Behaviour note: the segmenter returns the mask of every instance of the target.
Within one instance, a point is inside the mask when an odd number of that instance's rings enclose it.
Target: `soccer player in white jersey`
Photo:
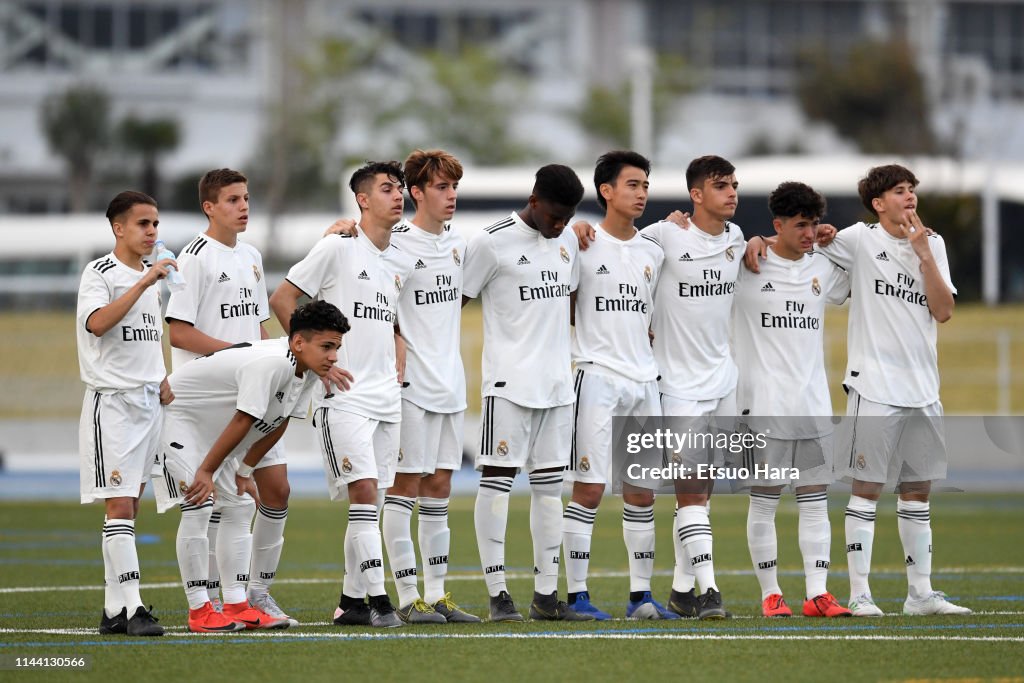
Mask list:
[[[276,629],[289,627],[289,618],[273,616],[250,604],[246,597],[246,577],[251,561],[252,538],[247,534],[223,535],[226,529],[248,525],[255,510],[252,470],[283,434],[292,416],[304,420],[314,390],[335,364],[348,323],[338,309],[327,302],[314,302],[296,310],[291,317],[288,338],[243,342],[191,361],[174,371],[168,380],[178,399],[166,413],[162,441],[165,499],[157,502],[160,513],[179,505],[181,514],[176,543],[180,572],[189,606],[188,629],[194,632],[226,632],[244,629]],[[224,598],[222,613],[213,609],[207,589],[208,546],[207,527],[212,512],[214,492],[222,513],[222,534],[217,552]]]
[[[81,378],[86,386],[79,432],[82,504],[102,500],[105,505],[102,545],[105,586],[104,607],[99,626],[100,634],[162,635],[164,631],[141,601],[139,561],[135,541],[135,521],[145,480],[158,449],[163,406],[174,399],[167,381],[161,344],[159,281],[176,262],[168,258],[151,265],[143,259],[153,251],[159,220],[156,202],[146,194],[125,190],[110,202],[106,213],[116,240],[113,251],[85,265],[78,294],[76,334]]]
[[[404,174],[397,162],[370,162],[355,172],[349,182],[361,211],[358,239],[334,234],[322,238],[302,261],[293,266],[270,299],[271,307],[284,326],[303,293],[335,304],[348,316],[352,331],[347,335],[339,363],[355,376],[350,391],[326,395],[315,416],[330,496],[335,500],[349,499],[349,517],[344,541],[345,578],[334,622],[339,625],[368,625],[391,627],[403,625],[385,591],[382,547],[377,508],[378,489],[392,486],[398,459],[401,411],[401,379],[396,367],[398,353],[397,301],[414,267],[413,260],[390,243],[392,227],[402,218]]]
[[[684,429],[703,435],[733,428],[737,371],[730,350],[730,323],[732,303],[744,241],[740,227],[730,222],[738,205],[738,185],[733,164],[720,157],[712,155],[695,158],[687,167],[686,179],[694,209],[692,217],[683,214],[683,229],[671,219],[648,226],[643,232],[663,248],[665,258],[655,295],[656,302],[652,322],[654,352],[658,365],[662,412],[664,416],[691,418]],[[681,616],[717,619],[728,617],[714,578],[709,502],[714,480],[691,477],[675,481],[677,507],[673,530],[675,569],[668,607]],[[713,449],[686,449],[677,455],[675,464],[691,473],[716,462]],[[588,225],[573,226],[583,249],[589,234]],[[694,586],[698,580],[704,593],[697,596]]]
[[[825,213],[825,199],[811,187],[799,182],[783,182],[770,194],[768,202],[777,236],[757,274],[741,267],[734,302],[734,349],[739,372],[737,400],[741,424],[764,437],[759,446],[749,450],[742,464],[752,475],[740,484],[750,491],[746,538],[756,576],[761,586],[762,614],[767,617],[791,617],[777,580],[778,547],[775,518],[782,491],[791,484],[795,491],[799,516],[798,536],[804,567],[806,590],[803,614],[809,617],[835,617],[851,615],[825,588],[830,560],[831,528],[828,516],[827,489],[833,478],[833,448],[830,397],[824,363],[823,324],[826,303],[839,304],[848,299],[850,288],[847,273],[822,255],[811,253],[820,219]]]
[[[506,586],[504,549],[510,491],[514,476],[523,468],[529,473],[531,492],[530,526],[534,552],[535,588],[529,616],[538,620],[593,620],[592,615],[578,613],[558,598],[557,588],[562,528],[561,488],[571,445],[573,398],[569,330],[573,264],[577,249],[576,237],[562,232],[583,196],[583,187],[575,173],[566,166],[554,164],[539,168],[527,206],[477,234],[468,244],[463,283],[464,300],[481,297],[484,317],[481,448],[475,464],[481,475],[474,516],[478,546],[490,600],[491,621],[522,621]]]
[[[416,211],[411,221],[401,222],[392,229],[391,244],[416,262],[398,301],[398,314],[407,353],[403,386],[400,444],[394,484],[387,490],[382,512],[382,534],[399,596],[398,616],[408,623],[480,622],[480,618],[461,610],[444,589],[450,553],[448,510],[452,472],[461,467],[464,411],[466,407],[466,382],[460,350],[462,263],[466,253],[466,241],[447,224],[456,209],[457,187],[464,171],[458,159],[442,150],[415,150],[404,162],[405,181]],[[419,500],[418,537],[424,577],[424,595],[421,599],[417,586],[416,556],[411,533],[412,510]]]
[[[657,243],[635,228],[634,222],[644,211],[648,197],[650,161],[632,151],[611,151],[598,158],[593,177],[599,204],[607,211],[602,221],[594,227],[595,239],[574,261],[579,286],[572,298],[574,326],[572,353],[575,364],[575,404],[573,443],[567,477],[574,482],[572,497],[564,512],[563,544],[569,604],[579,613],[590,614],[600,621],[611,616],[593,605],[587,584],[594,520],[605,489],[611,478],[613,450],[612,416],[659,416],[661,411],[657,381],[658,372],[648,333],[654,306],[654,291],[665,254]],[[654,492],[624,483],[622,524],[630,572],[630,587],[626,615],[633,619],[679,618],[650,597],[655,547]]]
[[[863,205],[879,219],[875,224],[858,223],[840,231],[822,253],[851,273],[852,291],[848,335],[848,359],[844,385],[848,390],[848,415],[854,422],[837,445],[837,474],[852,481],[853,492],[846,510],[846,539],[851,588],[849,606],[855,616],[879,616],[883,614],[873,601],[868,581],[870,570],[877,503],[885,483],[896,483],[899,496],[897,504],[898,529],[904,552],[909,592],[903,606],[903,614],[970,614],[970,609],[953,604],[931,586],[932,537],[929,498],[931,482],[945,477],[947,461],[942,425],[936,345],[937,325],[952,318],[956,289],[951,281],[944,241],[939,235],[931,234],[916,212],[918,179],[909,169],[895,164],[871,168],[857,186]],[[762,245],[751,244],[752,253]]]
[[[271,316],[261,255],[256,248],[238,239],[247,228],[249,216],[249,194],[246,177],[238,171],[223,168],[207,171],[198,182],[201,207],[208,220],[208,228],[191,241],[179,254],[178,263],[187,285],[185,289],[171,294],[165,314],[169,329],[173,370],[179,369],[185,362],[241,342],[257,341],[268,336],[263,324]],[[253,476],[261,494],[252,530],[253,548],[247,595],[250,602],[272,616],[288,618],[294,627],[299,623],[287,616],[268,592],[277,571],[283,545],[289,492],[283,446],[277,445],[262,459]],[[221,514],[219,503],[215,503],[208,532],[210,553],[208,586],[215,608],[219,608],[218,588],[220,584],[216,553]],[[250,533],[247,525],[227,533]]]

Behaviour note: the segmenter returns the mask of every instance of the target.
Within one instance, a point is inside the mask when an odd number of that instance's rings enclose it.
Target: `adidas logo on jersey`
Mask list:
[[[889,258],[884,250],[874,257],[878,260],[888,262]]]
[[[427,267],[426,266],[421,259],[418,259],[416,263],[415,264],[415,269],[424,269]]]
[[[526,265],[530,264],[530,262],[526,257],[525,255],[521,255],[520,259],[518,260],[517,265]]]
[[[770,282],[768,282],[761,288],[761,292],[774,292],[775,290],[774,288]]]
[[[602,264],[596,271],[596,274],[610,274],[610,272],[606,267],[606,266]]]
[[[222,283],[226,282],[230,280],[230,277],[224,272],[222,272],[218,280],[218,283]]]
[[[366,271],[364,270],[356,277],[361,280],[368,280],[370,279]]]
[[[692,259],[688,253],[684,253],[678,260],[682,262],[692,262]]]

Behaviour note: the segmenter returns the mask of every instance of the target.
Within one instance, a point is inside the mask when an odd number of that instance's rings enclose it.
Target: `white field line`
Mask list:
[[[199,641],[215,638],[248,637],[305,640],[320,640],[329,639],[371,641],[396,640],[514,640],[547,639],[588,640],[691,640],[776,641],[959,641],[982,642],[1024,642],[1024,636],[901,635],[841,634],[810,634],[806,635],[774,634],[743,634],[709,633],[704,634],[591,632],[581,633],[491,633],[475,634],[445,633],[431,634],[403,633],[309,633],[278,631],[265,632],[246,632],[242,634],[197,634],[168,632],[167,636],[188,638]],[[95,635],[94,629],[0,629],[0,634],[69,635],[79,636]],[[134,641],[120,641],[127,645]]]
[[[104,591],[104,585],[65,585],[63,586],[21,586],[0,588],[0,594],[69,591]],[[953,567],[933,569],[933,574],[945,573],[954,574],[1024,574],[1024,567]],[[275,580],[275,584],[333,584],[340,583],[341,577],[331,578],[281,578]],[[623,571],[595,571],[589,573],[588,577],[593,579],[610,578],[627,578],[629,574]],[[482,576],[477,573],[453,573],[446,576],[446,581],[483,581]],[[181,586],[181,582],[159,582],[157,583],[143,583],[140,588],[146,590],[176,588]],[[752,570],[724,570],[716,569],[716,574],[721,576],[748,575],[752,574]],[[532,572],[506,572],[506,579],[524,579],[533,578]],[[879,567],[872,570],[876,573],[904,571],[903,567]],[[655,576],[669,576],[673,572],[669,570],[654,571]],[[393,578],[389,576],[386,581],[393,582]]]

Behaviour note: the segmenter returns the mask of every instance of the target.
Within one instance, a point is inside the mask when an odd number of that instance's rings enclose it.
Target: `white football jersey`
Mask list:
[[[462,261],[466,254],[466,241],[448,226],[437,236],[406,220],[393,227],[391,244],[415,263],[397,303],[401,333],[407,344],[407,357],[402,397],[425,410],[438,413],[458,412],[466,409],[466,381],[460,349],[461,303],[463,282]]]
[[[627,241],[616,239],[597,224],[595,239],[586,250],[579,253],[574,263],[577,283],[572,357],[575,363],[593,363],[638,382],[646,382],[657,379],[658,371],[648,333],[653,315],[655,290],[665,253],[652,237],[639,232]]]
[[[653,318],[654,350],[661,376],[659,386],[661,393],[675,398],[696,401],[714,400],[726,396],[736,388],[737,370],[730,351],[730,318],[737,277],[744,253],[744,239],[739,226],[728,222],[720,235],[713,236],[692,225],[686,230],[671,222],[663,221],[644,228],[643,233],[655,239],[662,247],[665,258],[656,293],[656,304]]]
[[[260,324],[270,318],[270,311],[261,256],[257,248],[239,241],[234,248],[229,247],[204,234],[200,234],[183,249],[176,259],[187,286],[182,290],[171,293],[165,313],[166,320],[174,319],[189,323],[208,336],[231,343],[261,340]],[[198,355],[185,350],[171,347],[172,370]]]
[[[572,404],[574,399],[572,387],[569,323],[569,297],[575,286],[572,267],[579,247],[572,230],[566,230],[557,238],[546,240],[539,231],[527,226],[514,211],[510,216],[480,232],[468,243],[465,266],[463,295],[473,298],[481,296],[484,316],[484,339],[481,395],[500,397],[523,407],[540,409]]]
[[[819,251],[850,273],[852,291],[848,330],[848,360],[844,384],[854,388],[862,396],[874,402],[903,407],[923,407],[939,400],[939,378],[937,362],[937,324],[928,309],[920,263],[908,240],[891,237],[880,224],[858,223],[838,232],[834,241]],[[928,237],[939,274],[955,296],[957,291],[951,280],[944,241],[938,234]]]
[[[166,375],[161,343],[162,331],[160,292],[158,284],[147,288],[123,318],[101,337],[97,337],[87,329],[88,318],[96,311],[106,306],[123,295],[141,279],[151,264],[144,262],[144,270],[136,271],[118,260],[112,252],[87,264],[83,272],[78,293],[76,333],[81,380],[90,388],[100,393],[137,388],[149,383],[160,383]]]
[[[168,379],[176,399],[164,408],[170,421],[190,424],[201,450],[210,448],[226,427],[237,410],[257,419],[234,453],[240,456],[254,443],[274,430],[288,417],[306,418],[313,391],[322,385],[318,376],[311,369],[296,377],[296,360],[289,347],[287,337],[242,343],[196,359],[175,370]],[[175,439],[182,438],[175,434],[167,436],[173,449]]]
[[[782,419],[778,420],[748,419],[747,423],[758,429],[770,428],[772,438],[807,439],[832,433],[832,408],[824,362],[824,316],[826,303],[839,304],[848,298],[850,290],[849,277],[845,271],[821,255],[807,254],[795,261],[781,258],[771,248],[757,275],[740,267],[734,303],[733,347],[738,368],[737,408],[741,416],[794,418],[824,416],[821,420]]]
[[[334,391],[324,405],[385,422],[399,422],[401,417],[401,388],[397,380],[394,328],[398,321],[398,299],[413,268],[413,262],[393,244],[381,252],[360,229],[357,239],[344,235],[329,235],[318,241],[305,258],[290,269],[285,279],[306,294],[337,306],[347,318],[351,329],[344,337],[337,364],[352,373],[354,380],[349,391]]]

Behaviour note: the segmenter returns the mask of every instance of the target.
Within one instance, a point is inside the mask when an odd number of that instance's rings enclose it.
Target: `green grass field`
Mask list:
[[[999,381],[1005,381],[1011,414],[1024,414],[1024,305],[1012,305],[990,308],[975,304],[959,306],[952,320],[939,328],[939,355],[943,402],[947,414],[999,414]],[[79,379],[73,314],[69,312],[0,313],[0,381],[6,390],[0,393],[0,419],[78,419],[84,389]],[[845,413],[845,397],[840,387],[846,362],[846,308],[830,307],[826,320],[826,361],[835,412]],[[464,309],[462,347],[468,386],[469,412],[479,414],[480,361],[482,349],[482,314],[479,305],[471,304]],[[1001,378],[998,361],[998,338],[1001,332],[1008,337],[1009,375]],[[273,320],[269,327],[272,334],[281,334],[280,329]]]
[[[26,677],[4,671],[2,680],[169,680],[239,678],[316,681],[359,680],[654,680],[680,676],[700,680],[944,680],[1021,679],[1024,661],[1024,496],[940,494],[933,499],[935,586],[978,613],[967,618],[890,616],[875,620],[770,620],[759,617],[759,595],[745,543],[746,498],[720,495],[713,503],[716,566],[723,597],[736,618],[720,623],[623,621],[627,584],[619,499],[607,497],[595,527],[590,590],[595,601],[621,619],[604,623],[434,626],[390,630],[342,629],[329,623],[340,585],[345,511],[341,505],[318,500],[293,500],[275,596],[304,625],[289,631],[217,636],[185,634],[186,607],[173,551],[177,514],[155,515],[152,500],[145,500],[138,527],[144,599],[153,604],[169,635],[148,640],[94,634],[102,603],[100,545],[101,507],[59,503],[0,503],[0,662],[7,664],[16,656],[89,656],[92,668],[72,674],[66,670],[35,673]],[[452,499],[452,572],[448,586],[463,607],[484,615],[487,595],[479,570],[472,521],[472,497]],[[886,613],[899,613],[906,586],[892,497],[880,504],[872,582],[874,595]],[[512,504],[507,555],[512,595],[525,613],[532,590],[527,498],[515,496]],[[787,497],[779,509],[780,580],[792,606],[799,606],[803,585],[796,535],[796,505]],[[842,601],[848,596],[843,542],[843,496],[829,501],[834,531],[830,587]],[[669,589],[671,500],[659,500],[656,594],[665,599]]]

